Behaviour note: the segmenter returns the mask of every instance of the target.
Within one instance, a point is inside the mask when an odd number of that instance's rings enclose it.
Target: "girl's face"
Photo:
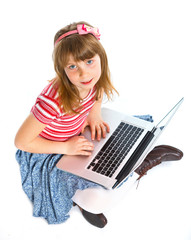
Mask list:
[[[88,94],[89,90],[93,88],[100,78],[101,74],[101,63],[99,55],[96,55],[90,59],[87,59],[83,61],[78,61],[77,63],[72,56],[70,56],[68,63],[64,69],[67,76],[71,82],[73,84],[77,87],[79,91],[82,98],[86,96]]]

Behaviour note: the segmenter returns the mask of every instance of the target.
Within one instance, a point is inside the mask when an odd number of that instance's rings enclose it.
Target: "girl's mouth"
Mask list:
[[[81,82],[83,85],[87,85],[91,83],[93,79],[93,78],[89,81],[85,82]]]

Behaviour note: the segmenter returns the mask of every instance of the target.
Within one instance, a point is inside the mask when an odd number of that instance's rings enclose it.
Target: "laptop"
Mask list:
[[[151,150],[154,144],[166,127],[182,103],[184,99],[183,97],[162,119],[156,126],[152,123],[147,121],[112,110],[108,108],[102,108],[102,116],[105,122],[109,123],[110,129],[110,133],[106,134],[106,138],[102,138],[100,141],[94,140],[94,149],[91,156],[80,156],[64,155],[61,160],[59,160],[56,166],[60,169],[81,177],[103,186],[108,189],[115,189],[124,181],[128,178],[131,173],[143,162],[145,157]],[[89,127],[87,127],[83,134],[91,142],[91,133]]]

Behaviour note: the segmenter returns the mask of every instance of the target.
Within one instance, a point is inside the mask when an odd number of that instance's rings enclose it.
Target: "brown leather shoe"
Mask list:
[[[142,176],[146,175],[147,171],[157,165],[164,161],[173,161],[180,160],[183,156],[183,152],[178,149],[171,146],[165,145],[159,145],[161,146],[157,146],[148,154],[143,162],[135,171],[137,173],[141,176],[138,178],[139,180]]]
[[[101,213],[102,214],[94,214],[87,211],[83,209],[79,206],[77,205],[82,213],[82,214],[87,221],[91,224],[99,228],[101,228],[105,227],[106,223],[107,225],[107,220],[105,216]],[[74,202],[74,206],[76,205]]]
[[[88,212],[83,209],[81,210],[82,214],[87,221],[91,224],[99,228],[101,228],[105,227],[106,223],[107,225],[107,220],[105,216],[101,213],[102,214],[95,214]]]

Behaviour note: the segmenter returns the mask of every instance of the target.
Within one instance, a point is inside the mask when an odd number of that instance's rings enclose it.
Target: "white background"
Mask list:
[[[191,69],[191,8],[190,1],[182,0],[162,0],[158,1],[150,0],[87,1],[83,0],[61,1],[57,0],[47,1],[8,0],[0,2],[0,33],[1,89],[0,93],[1,123],[1,132],[0,147],[1,151],[0,198],[0,240],[63,239],[69,238],[92,239],[115,239],[122,236],[130,240],[138,240],[143,239],[154,240],[191,240],[191,198],[190,189],[191,181],[190,172],[191,166],[190,151],[190,141],[188,137],[190,133],[190,108],[191,102],[190,91]],[[122,110],[130,114],[152,114],[156,121],[170,109],[181,97],[185,96],[185,101],[160,139],[157,144],[168,144],[180,148],[184,153],[184,158],[178,162],[164,163],[152,170],[141,180],[138,190],[133,189],[115,208],[105,214],[108,219],[108,225],[103,229],[98,229],[92,226],[85,221],[76,207],[71,210],[71,218],[65,223],[58,225],[49,225],[42,219],[32,217],[32,206],[22,190],[19,169],[15,156],[14,137],[19,127],[29,112],[37,96],[50,78],[51,80],[55,75],[52,61],[53,41],[54,35],[59,29],[68,24],[79,20],[84,20],[95,26],[99,27],[101,35],[101,41],[108,55],[113,82],[121,95],[108,105],[115,109]]]

